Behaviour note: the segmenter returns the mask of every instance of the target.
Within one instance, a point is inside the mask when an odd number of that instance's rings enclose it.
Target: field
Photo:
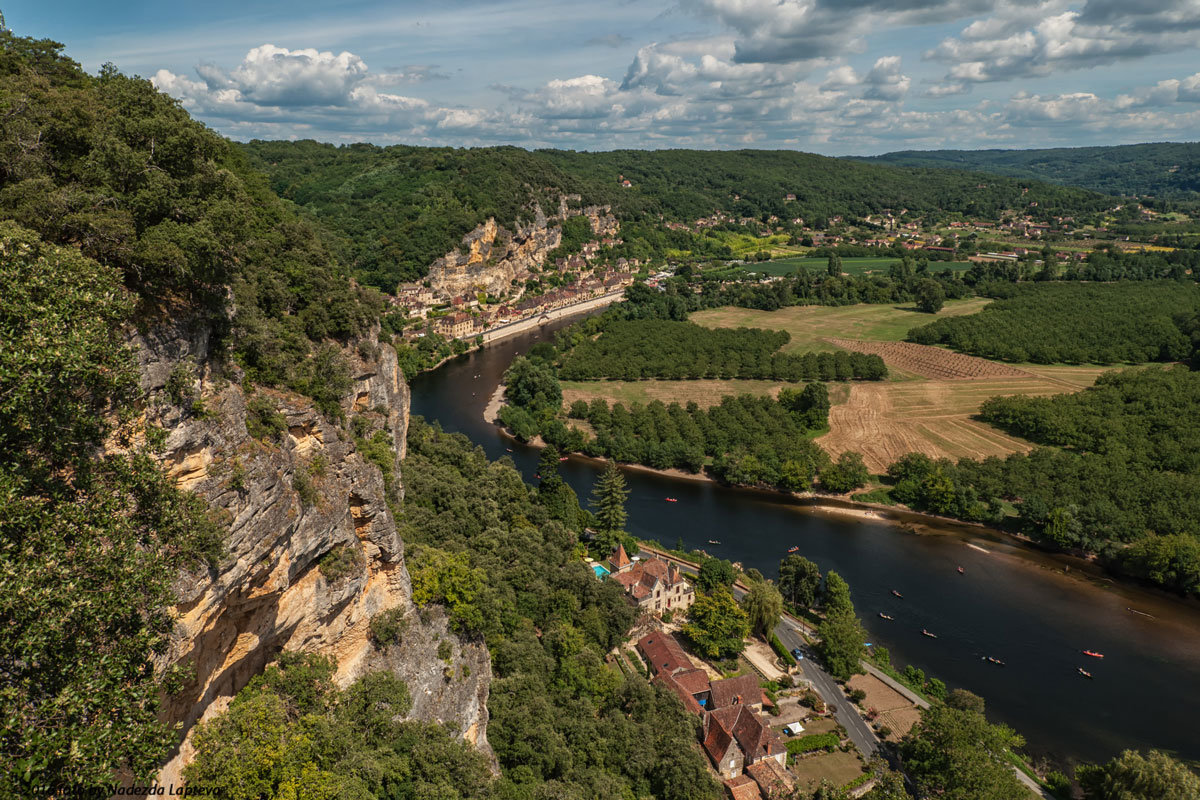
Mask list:
[[[837,751],[830,753],[822,753],[790,761],[790,767],[802,786],[810,792],[817,788],[823,779],[834,786],[842,786],[854,780],[864,772],[862,761],[855,752],[846,752]]]
[[[862,453],[867,466],[876,474],[885,471],[888,465],[907,452],[922,452],[932,457],[981,458],[1029,451],[1032,445],[973,418],[983,401],[995,395],[1050,395],[1077,391],[1090,385],[1105,367],[1032,367],[1024,374],[1002,377],[892,382],[855,383],[851,385],[848,401],[830,408],[830,432],[816,440],[832,457],[846,450],[856,450]]]
[[[866,698],[860,705],[867,709],[874,709],[880,713],[879,722],[891,730],[886,740],[894,742],[899,741],[919,720],[920,714],[917,708],[901,694],[873,675],[854,675],[846,685],[851,689],[860,689],[866,693]]]
[[[747,393],[758,395],[776,395],[781,387],[795,385],[782,382],[765,380],[652,380],[630,381],[561,381],[563,392],[564,404],[568,406],[575,401],[581,399],[588,401],[598,397],[607,400],[610,404],[620,402],[627,406],[635,401],[645,404],[658,399],[667,404],[680,401],[681,405],[693,400],[705,408],[718,404],[723,396]]]
[[[690,321],[708,327],[754,327],[788,331],[792,337],[784,352],[819,350],[830,351],[842,349],[829,342],[829,338],[883,341],[902,341],[910,329],[926,324],[936,318],[973,314],[991,301],[981,298],[949,301],[936,316],[920,312],[911,307],[863,304],[843,307],[817,306],[794,306],[768,312],[742,308],[726,307],[696,312],[690,315]]]
[[[905,452],[923,452],[933,457],[980,458],[1028,451],[1032,445],[973,418],[983,401],[995,395],[1051,395],[1077,391],[1090,386],[1106,367],[1006,364],[962,355],[945,349],[901,342],[909,329],[930,320],[930,315],[895,306],[862,305],[846,307],[794,306],[769,313],[732,307],[697,312],[690,317],[698,324],[714,327],[746,326],[789,330],[793,338],[785,350],[854,349],[882,356],[890,369],[891,380],[883,382],[853,382],[844,389],[845,395],[831,397],[830,431],[816,440],[833,457],[848,449],[861,452],[868,467],[877,474]],[[938,317],[958,316],[973,313],[987,304],[987,299],[950,301]]]

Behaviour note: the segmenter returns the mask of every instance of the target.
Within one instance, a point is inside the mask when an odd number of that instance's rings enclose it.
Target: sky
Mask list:
[[[21,0],[2,7],[7,26],[19,35],[56,39],[90,72],[110,61],[124,72],[148,78],[208,125],[233,139],[315,139],[337,143],[550,147],[590,150],[676,147],[797,149],[829,155],[871,154],[908,149],[1034,148],[1200,139],[1200,0],[595,0],[444,0],[417,3],[392,0],[170,3]]]

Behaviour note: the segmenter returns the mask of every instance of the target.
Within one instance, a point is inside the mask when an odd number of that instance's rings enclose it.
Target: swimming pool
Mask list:
[[[597,563],[592,565],[592,569],[595,575],[599,579],[604,579],[611,571],[601,564]]]

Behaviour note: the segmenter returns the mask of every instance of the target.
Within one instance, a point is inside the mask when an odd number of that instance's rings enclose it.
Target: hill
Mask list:
[[[1155,143],[1115,146],[1023,150],[978,150],[898,151],[877,156],[855,158],[861,162],[918,168],[947,168],[959,170],[972,170],[1010,177],[1037,180],[1082,187],[1107,194],[1146,197],[1200,204],[1200,142],[1187,143]]]
[[[424,277],[431,263],[458,245],[463,236],[491,217],[509,229],[532,217],[533,204],[557,206],[553,198],[567,192],[581,195],[583,204],[610,205],[622,223],[625,241],[640,240],[654,253],[682,244],[662,242],[661,221],[691,222],[719,211],[735,219],[768,220],[773,214],[785,225],[798,217],[822,229],[833,216],[857,218],[886,209],[906,208],[919,213],[954,212],[993,219],[1004,208],[1030,208],[1040,215],[1088,213],[1112,206],[1108,199],[1090,191],[1011,179],[984,178],[972,173],[866,164],[791,151],[702,151],[686,150],[583,152],[551,150],[527,151],[512,147],[458,149],[358,144],[339,147],[310,141],[290,142],[253,141],[243,146],[253,164],[267,173],[276,192],[307,209],[339,236],[361,279],[388,292],[399,282]],[[644,257],[648,249],[628,253]]]

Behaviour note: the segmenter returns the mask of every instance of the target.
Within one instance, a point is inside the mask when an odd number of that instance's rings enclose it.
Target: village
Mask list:
[[[843,788],[856,798],[873,788],[872,773],[867,767],[881,740],[897,742],[918,721],[923,699],[863,662],[867,672],[838,687],[806,653],[812,641],[812,629],[789,614],[782,624],[807,631],[804,645],[782,652],[752,636],[732,672],[691,652],[679,625],[697,598],[691,564],[651,547],[631,557],[620,544],[608,560],[590,563],[597,578],[620,584],[629,602],[643,613],[625,645],[614,649],[610,657],[624,671],[642,674],[677,697],[683,708],[700,719],[698,744],[732,800],[780,800],[794,796],[797,790],[811,792],[823,784]],[[858,736],[851,735],[840,722],[848,713],[860,717]]]

